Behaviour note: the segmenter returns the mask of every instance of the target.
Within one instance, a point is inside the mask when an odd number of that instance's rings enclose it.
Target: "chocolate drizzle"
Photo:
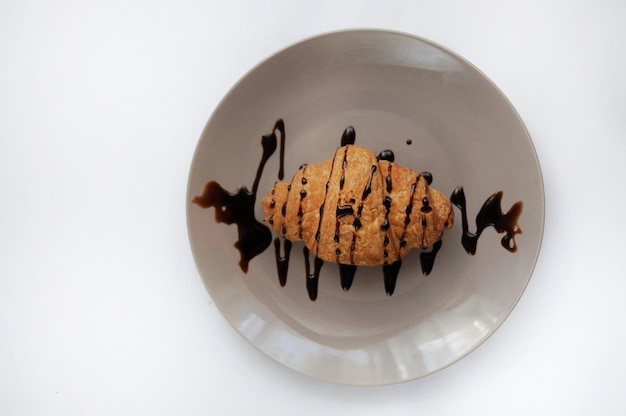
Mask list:
[[[344,291],[348,291],[352,285],[355,274],[357,269],[356,265],[339,264],[340,278],[341,287]]]
[[[341,142],[341,146],[353,145],[355,143],[355,139],[356,137],[354,128],[350,125],[349,127],[345,129],[342,135]]]
[[[341,205],[341,201],[340,196],[338,196],[336,212],[336,224],[335,231],[333,239],[336,243],[339,243],[340,219],[347,215],[353,215],[354,211],[352,205]],[[340,192],[343,189],[345,181],[345,171],[348,165],[347,160],[348,149],[346,146],[344,153],[342,164],[342,168],[339,185]],[[352,130],[352,141],[352,145],[354,142],[354,130]],[[342,143],[344,143],[344,139],[347,134],[345,131],[342,139]],[[340,252],[336,253],[336,255],[339,256]]]
[[[502,191],[496,192],[487,199],[479,211],[476,218],[476,232],[473,233],[468,230],[468,226],[466,204],[466,200],[463,187],[457,187],[453,192],[449,200],[461,210],[462,218],[462,226],[463,232],[461,241],[463,246],[468,253],[474,255],[476,251],[478,239],[486,227],[492,226],[499,233],[506,233],[501,242],[502,246],[510,252],[517,252],[517,246],[515,240],[515,235],[523,233],[517,223],[522,211],[523,204],[520,200],[514,204],[507,213],[503,213],[501,207]]]
[[[239,266],[243,272],[247,273],[250,260],[267,249],[272,240],[271,231],[263,224],[256,220],[254,213],[257,189],[265,164],[275,151],[277,146],[276,130],[280,132],[282,145],[285,139],[284,124],[281,118],[275,124],[271,133],[263,136],[261,141],[263,153],[253,184],[251,192],[244,186],[238,189],[234,194],[227,191],[214,181],[207,182],[202,194],[193,198],[192,202],[204,208],[215,207],[215,222],[229,224],[236,223],[238,231],[238,239],[233,246],[240,252]],[[283,159],[281,158],[279,173],[283,170]]]
[[[203,208],[215,207],[215,222],[237,225],[238,238],[234,245],[240,253],[239,267],[247,274],[250,261],[268,248],[272,241],[271,230],[255,218],[254,211],[258,186],[266,163],[279,145],[276,132],[280,132],[280,156],[278,178],[282,180],[284,175],[285,130],[283,121],[279,118],[270,133],[262,136],[261,142],[263,150],[251,191],[242,185],[235,193],[230,193],[213,180],[207,183],[202,194],[193,198],[192,202]],[[469,254],[475,254],[478,240],[485,228],[492,226],[499,233],[504,233],[500,244],[511,253],[517,250],[515,236],[522,232],[517,223],[522,211],[523,203],[518,201],[504,214],[501,209],[502,191],[496,192],[486,200],[476,217],[476,233],[469,232],[465,194],[462,187],[457,187],[449,200],[462,211],[462,245]],[[339,269],[341,286],[344,291],[350,290],[357,268],[352,258],[357,242],[357,231],[362,227],[361,218],[365,200],[370,196],[377,165],[372,165],[367,182],[362,192],[360,203],[355,213],[355,200],[351,199],[348,204],[342,204],[339,197],[335,208],[336,225],[334,240],[338,244],[340,237],[340,218],[353,216],[353,230],[350,248],[350,264],[339,263],[340,248],[335,249]],[[317,299],[320,272],[324,261],[318,257],[320,230],[330,183],[326,182],[326,195],[319,208],[319,218],[315,239],[317,243],[312,268],[309,249],[305,246],[303,250],[306,276],[306,286],[309,297],[313,301]],[[273,239],[278,278],[281,286],[286,286],[292,242],[284,237],[277,237]],[[409,202],[405,210],[404,228],[397,247],[398,252],[407,245],[405,237],[414,207],[416,190],[422,177],[429,186],[432,182],[432,174],[422,171],[411,185]],[[392,296],[403,261],[397,260],[391,263],[385,262],[382,266],[385,292]],[[355,128],[347,127],[341,138],[341,146],[345,147],[341,169],[339,189],[344,187],[348,147],[355,143]],[[427,275],[432,271],[436,256],[443,244],[440,240],[433,244],[431,250],[420,253],[420,261],[423,274]],[[298,191],[300,203],[297,215],[299,223],[298,236],[302,238],[303,201],[307,196],[306,164],[302,164],[301,187]],[[395,156],[391,150],[383,150],[378,156],[378,160],[390,161],[384,180],[387,194],[392,193],[393,185],[391,173]],[[427,216],[433,209],[427,195],[418,201],[421,226],[424,230],[428,225]],[[385,208],[385,216],[380,230],[388,232],[390,228],[388,219],[393,200],[387,195],[382,203]],[[387,248],[391,247],[389,235],[385,234],[382,242],[384,258],[388,257]],[[281,206],[280,213],[285,217],[287,206],[286,202]],[[329,179],[336,163],[333,157]],[[283,236],[288,232],[284,225],[280,231]],[[272,199],[269,204],[274,208],[277,202]],[[291,182],[288,187],[288,194],[292,187]],[[273,218],[268,221],[273,225]]]
[[[288,267],[292,242],[286,239],[282,239],[283,241],[284,252],[284,256],[280,256],[280,240],[277,236],[274,240],[275,253],[277,270],[279,278],[279,282],[282,287],[284,287],[286,283],[287,277]]]
[[[204,208],[215,207],[215,222],[229,224],[236,223],[238,231],[238,239],[233,246],[240,252],[239,266],[243,272],[247,274],[249,261],[262,252],[271,244],[272,236],[268,227],[256,220],[254,216],[255,194],[244,187],[239,188],[234,194],[227,191],[214,181],[206,184],[202,195],[194,197],[192,202]]]
[[[410,223],[410,214],[412,213],[413,203],[414,196],[417,185],[421,176],[418,176],[415,182],[411,184],[409,202],[405,210],[405,215],[404,226],[400,240],[400,248],[405,247],[407,243],[405,239],[406,234],[408,227]]]
[[[398,260],[390,264],[385,263],[383,266],[383,271],[384,283],[385,291],[388,296],[391,296],[395,290],[397,278],[402,264],[402,260]]]
[[[394,152],[391,150],[387,149],[382,151],[377,155],[378,160],[383,160],[391,162],[394,162],[395,158]]]
[[[300,197],[299,206],[297,214],[298,222],[298,238],[302,238],[303,229],[302,226],[302,218],[304,214],[303,211],[303,201],[307,194],[307,193],[304,187],[307,183],[307,180],[305,176],[306,170],[306,166],[301,167],[303,176],[301,180],[302,188],[300,192]]]
[[[429,275],[434,265],[435,258],[438,252],[442,246],[442,241],[440,240],[433,244],[431,251],[426,252],[426,251],[420,253],[420,262],[422,271],[424,275]]]
[[[354,230],[352,235],[352,239],[350,253],[350,264],[354,264],[353,255],[356,245],[357,235],[356,231],[360,229],[362,225],[361,220],[360,220],[364,206],[364,200],[370,195],[371,191],[371,187],[373,176],[377,168],[376,164],[371,166],[368,180],[362,194],[360,204],[358,208],[357,213],[353,222]]]
[[[306,286],[307,290],[310,300],[314,301],[317,299],[318,289],[319,276],[321,268],[323,265],[323,260],[322,260],[316,256],[314,258],[314,265],[313,272],[311,272],[310,268],[309,249],[304,245],[303,252],[305,261],[306,277]]]
[[[369,176],[368,181],[363,192],[361,200],[363,201],[370,195],[371,191],[371,186],[374,173],[376,171],[377,167],[376,165],[372,165]],[[361,211],[362,209],[362,203],[360,209]]]

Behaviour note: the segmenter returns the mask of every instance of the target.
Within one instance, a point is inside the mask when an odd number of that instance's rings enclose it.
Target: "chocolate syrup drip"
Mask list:
[[[393,164],[391,162],[388,167],[387,175],[385,179],[386,185],[386,189],[387,193],[391,193],[392,191],[392,181],[391,172]]]
[[[383,160],[391,162],[394,162],[395,158],[394,152],[391,150],[387,149],[382,151],[377,155],[378,160]]]
[[[406,142],[407,145],[411,145],[412,144],[412,140],[411,139],[407,139]]]
[[[347,152],[348,154],[347,148],[346,151],[345,150],[344,155],[342,163],[342,171],[340,179],[340,191],[344,189],[343,188],[345,181],[345,170],[347,167]]]
[[[303,200],[306,196],[307,195],[306,190],[302,189],[300,192],[300,200],[299,207],[297,215],[298,218],[302,218],[303,214],[303,210],[302,203]]]
[[[341,192],[343,189],[345,181],[345,170],[348,164],[347,161],[347,156],[348,150],[346,147],[344,154],[342,164],[342,169],[340,179],[339,188],[340,192],[337,200],[336,217],[336,224],[335,231],[333,239],[336,243],[339,243],[340,218],[346,215],[353,213],[353,208],[349,205],[341,205]],[[338,257],[340,253],[336,253]]]
[[[412,209],[413,205],[412,200],[407,206],[405,210],[406,217],[405,218],[405,225],[409,224],[410,222],[410,214],[412,213]],[[412,190],[411,195],[413,195],[415,189],[415,185],[414,183],[411,189]]]
[[[355,274],[357,269],[356,265],[339,264],[340,278],[341,286],[344,291],[348,291],[352,285]]]
[[[355,227],[355,232],[353,232],[352,237],[350,252],[350,264],[353,265],[354,263],[354,252],[356,248],[356,242],[357,238],[356,229]],[[360,225],[360,220],[359,223]]]
[[[216,223],[237,224],[238,238],[234,245],[240,253],[239,265],[245,274],[251,259],[266,250],[272,242],[271,230],[255,219],[254,209],[259,182],[266,163],[278,147],[276,130],[281,136],[279,179],[284,177],[284,156],[285,134],[283,121],[279,119],[274,126],[272,132],[262,137],[263,154],[258,167],[251,192],[243,185],[234,194],[225,190],[214,180],[206,184],[202,195],[194,197],[192,202],[204,208],[214,207]],[[506,233],[501,242],[504,248],[514,253],[517,249],[514,235],[522,233],[517,224],[524,204],[519,200],[504,214],[501,208],[502,191],[493,194],[482,206],[476,218],[476,233],[469,232],[465,197],[463,187],[457,187],[449,200],[461,210],[463,231],[462,244],[468,253],[475,254],[478,240],[485,228],[491,226],[499,233]],[[319,275],[324,262],[315,254],[312,272],[309,249],[305,246],[303,250],[305,261],[307,291],[311,300],[317,300]],[[284,239],[282,256],[280,238],[276,237],[274,242],[277,272],[281,286],[286,285],[292,241]],[[353,224],[355,229],[350,250],[351,263],[356,244],[356,232],[362,225],[360,219],[363,208],[363,202],[371,192],[371,185],[377,166],[373,164]],[[398,260],[390,264],[384,263],[383,268],[384,284],[387,295],[393,295],[402,261]],[[432,245],[431,251],[419,253],[422,272],[427,276],[432,270],[436,256],[443,244],[440,240]],[[347,291],[351,287],[357,268],[355,264],[339,264],[342,289]],[[420,175],[411,186],[410,202],[406,208],[405,225],[398,250],[408,244],[404,238],[413,208],[414,195]],[[342,205],[338,199],[336,211],[337,227],[334,241],[339,241],[339,219],[347,215],[354,215],[354,205]],[[341,146],[355,144],[355,130],[350,127],[345,130],[341,139]],[[389,228],[388,216],[393,202],[388,195],[383,202],[386,212],[381,229],[386,232]],[[315,239],[319,244],[321,224],[326,200],[326,195],[319,209],[319,221]],[[378,154],[378,159],[393,162],[395,157],[392,151],[386,150]],[[391,170],[391,164],[385,179],[387,194],[392,191]],[[428,214],[432,209],[427,198],[422,198],[421,212]],[[298,218],[302,218],[302,201],[307,195],[307,191],[301,188]],[[432,174],[423,171],[421,175],[429,186],[432,182]],[[390,239],[386,234],[383,241],[385,258]],[[347,148],[342,165],[344,172],[347,165]],[[345,175],[343,171],[339,182],[342,189],[345,179]],[[421,228],[426,228],[426,217],[422,216]],[[281,207],[282,216],[286,214],[286,204]],[[335,252],[338,260],[341,252],[337,247]],[[307,185],[303,171],[302,186]],[[284,226],[280,233],[287,233]],[[326,182],[326,193],[330,184]],[[303,230],[300,223],[300,237]],[[273,199],[269,204],[276,205]],[[299,169],[306,168],[304,163]]]
[[[280,133],[281,138],[280,147],[280,153],[279,168],[278,177],[281,181],[284,177],[284,165],[285,143],[285,133],[284,122],[282,119],[278,119],[272,131],[271,135],[275,135],[277,129]]]
[[[300,195],[299,206],[297,214],[298,222],[298,238],[302,239],[302,234],[303,230],[302,228],[303,206],[303,200],[308,195],[306,191],[303,186],[307,184],[307,180],[305,176],[306,170],[306,166],[301,167],[303,176],[301,180],[301,183],[303,187],[300,191]]]
[[[305,262],[306,280],[306,284],[307,290],[310,300],[315,301],[317,297],[318,291],[319,274],[322,266],[323,266],[323,260],[322,260],[316,256],[314,258],[314,266],[313,273],[311,273],[310,266],[309,252],[308,248],[304,245],[303,251]]]
[[[431,251],[425,252],[420,253],[420,262],[422,271],[424,275],[429,275],[433,268],[436,256],[442,245],[442,241],[439,240],[433,244]]]
[[[383,202],[383,206],[385,207],[385,219],[387,219],[387,217],[390,211],[392,203],[392,201],[391,197],[387,196],[386,196]]]
[[[398,260],[390,264],[384,263],[383,267],[384,285],[387,296],[391,296],[395,289],[397,278],[402,264],[402,260]]]
[[[352,145],[355,143],[355,131],[354,129],[351,125],[350,127],[346,128],[342,136],[341,141],[341,146]]]
[[[354,210],[352,206],[350,205],[338,205],[336,211],[336,215],[337,219],[339,219],[345,216],[354,214]]]
[[[404,226],[402,234],[400,240],[400,247],[404,247],[407,244],[405,238],[408,226],[410,222],[410,214],[412,213],[413,201],[416,188],[420,178],[420,176],[416,177],[416,182],[412,183],[410,192],[409,203],[405,210],[405,214]]]
[[[319,217],[317,230],[315,235],[315,239],[316,243],[319,243],[320,239],[322,219],[323,219],[324,209],[330,183],[331,182],[327,181],[325,187],[325,193],[324,198],[320,206],[319,211]],[[331,163],[331,168],[329,178],[332,177],[333,172],[334,168],[335,159],[338,152],[336,152]],[[348,141],[350,136],[349,128],[347,128],[342,138],[342,144],[346,136]],[[316,251],[316,255],[319,251],[319,244],[317,244]],[[354,136],[353,128],[352,130],[352,136]]]
[[[391,209],[392,201],[391,197],[387,196],[386,196],[383,202],[383,206],[385,207],[385,217],[382,225],[381,226],[381,230],[386,232],[389,228],[389,224],[388,217],[389,214]],[[389,238],[387,234],[386,234],[384,238],[383,243],[384,247],[388,246],[389,242]],[[384,255],[385,259],[387,256],[387,252],[385,249]],[[398,258],[399,256],[399,247],[398,249]]]
[[[264,167],[267,161],[275,151],[277,146],[277,139],[275,131],[279,130],[281,134],[281,146],[284,141],[284,128],[283,121],[279,119],[274,126],[272,133],[263,136],[261,141],[263,152],[257,171],[251,192],[244,186],[240,188],[233,194],[227,191],[214,181],[207,182],[202,194],[193,198],[192,202],[204,208],[215,207],[215,222],[229,224],[236,223],[239,237],[233,246],[240,252],[239,266],[243,272],[247,273],[250,260],[267,249],[271,243],[272,239],[271,230],[255,218],[254,211],[258,186]]]
[[[272,238],[270,230],[264,225],[256,220],[254,216],[255,194],[244,187],[239,188],[234,195],[224,189],[215,180],[206,184],[202,195],[194,197],[192,202],[204,208],[215,207],[215,222],[229,224],[237,223],[238,238],[234,246],[240,253],[239,266],[243,272],[247,273],[249,261],[262,252],[271,244]]]
[[[433,178],[432,174],[429,172],[421,172],[420,174],[426,181],[429,186],[432,184]]]
[[[374,172],[376,171],[377,167],[376,165],[372,165],[371,169],[370,170],[369,178],[365,188],[363,192],[361,200],[364,201],[371,192],[371,186]],[[362,202],[361,204],[361,210],[362,208]]]
[[[284,287],[286,283],[290,254],[292,243],[290,240],[284,239],[283,238],[284,256],[280,256],[280,240],[277,236],[274,240],[275,253],[277,270],[279,278],[280,285]]]
[[[377,170],[377,166],[373,164],[370,170],[370,174],[367,182],[362,194],[361,201],[354,220],[353,225],[355,229],[352,236],[352,239],[350,255],[350,263],[353,264],[353,253],[355,249],[357,236],[356,232],[362,225],[360,218],[364,206],[363,201],[368,197],[371,192],[371,186],[374,172]]]
[[[334,241],[338,243],[339,239],[340,219],[345,216],[354,214],[354,208],[350,205],[337,205],[336,212],[336,227],[334,237]],[[359,222],[359,228],[360,226],[360,220]]]
[[[463,246],[468,253],[474,255],[476,251],[478,239],[486,227],[492,226],[499,233],[506,233],[501,242],[502,246],[510,252],[516,252],[517,248],[515,240],[515,235],[522,232],[517,223],[522,211],[523,205],[522,201],[516,202],[507,213],[503,213],[501,207],[501,201],[503,192],[499,191],[490,196],[484,203],[476,217],[476,233],[469,232],[468,227],[466,204],[466,198],[462,187],[457,187],[453,192],[449,200],[461,210],[462,218],[462,228],[463,232],[461,241]]]
[[[278,119],[271,133],[263,136],[261,141],[263,152],[261,160],[259,164],[253,185],[252,193],[256,196],[258,186],[265,164],[274,153],[277,147],[277,138],[275,133],[278,129],[281,134],[281,147],[283,146],[285,138],[284,126],[283,119]],[[282,179],[280,171],[283,170],[284,158],[281,158],[279,173],[279,177]],[[283,153],[282,149],[280,153]]]

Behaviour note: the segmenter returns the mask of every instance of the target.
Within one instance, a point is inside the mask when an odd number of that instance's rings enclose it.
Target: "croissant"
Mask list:
[[[288,182],[277,182],[260,202],[265,215],[264,221],[279,235],[292,242],[303,240],[306,247],[320,260],[347,265],[361,266],[389,265],[404,257],[411,248],[427,248],[440,240],[444,231],[452,227],[454,219],[452,204],[443,194],[429,186],[430,177],[393,162],[393,158],[377,157],[370,149],[352,144],[347,144],[338,148],[331,160],[302,166]]]

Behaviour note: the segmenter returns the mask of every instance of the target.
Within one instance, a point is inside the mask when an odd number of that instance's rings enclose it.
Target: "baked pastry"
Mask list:
[[[340,146],[331,160],[302,166],[289,182],[277,182],[260,202],[265,215],[264,221],[279,235],[292,242],[303,240],[307,248],[321,260],[348,265],[372,265],[391,264],[404,257],[411,248],[426,248],[439,241],[444,231],[452,227],[454,215],[451,203],[444,195],[429,186],[429,177],[376,155],[367,148],[351,144]]]

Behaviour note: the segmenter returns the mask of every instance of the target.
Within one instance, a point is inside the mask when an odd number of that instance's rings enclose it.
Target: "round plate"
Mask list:
[[[334,383],[358,385],[376,385],[396,383],[429,375],[461,359],[488,338],[508,316],[526,287],[538,256],[544,223],[544,200],[541,174],[532,142],[519,116],[500,90],[472,65],[450,51],[421,38],[399,33],[371,30],[352,30],[320,35],[287,48],[255,67],[233,87],[212,115],[200,138],[190,171],[187,204],[188,229],[194,257],[207,290],[222,314],[245,339],[275,360],[299,372]],[[215,222],[213,208],[204,209],[190,202],[211,179],[233,193],[241,186],[251,189],[262,153],[261,136],[270,132],[277,118],[284,119],[286,131],[285,176],[288,181],[300,165],[331,159],[346,127],[355,126],[357,144],[371,148],[376,153],[388,148],[395,152],[396,163],[433,174],[433,187],[449,196],[459,184],[465,189],[471,231],[480,206],[494,192],[503,190],[502,208],[505,212],[517,201],[523,200],[516,254],[503,249],[495,229],[488,227],[480,238],[476,255],[467,255],[461,244],[461,216],[456,208],[455,226],[446,232],[432,272],[426,276],[421,273],[418,249],[405,256],[393,296],[386,296],[381,267],[359,267],[350,291],[342,291],[337,264],[325,263],[321,271],[317,301],[308,300],[302,242],[294,243],[286,286],[279,285],[273,247],[253,259],[246,275],[238,266],[239,252],[232,246],[237,239],[237,226]],[[264,218],[258,202],[278,178],[278,151],[267,164],[260,182],[256,218]]]

